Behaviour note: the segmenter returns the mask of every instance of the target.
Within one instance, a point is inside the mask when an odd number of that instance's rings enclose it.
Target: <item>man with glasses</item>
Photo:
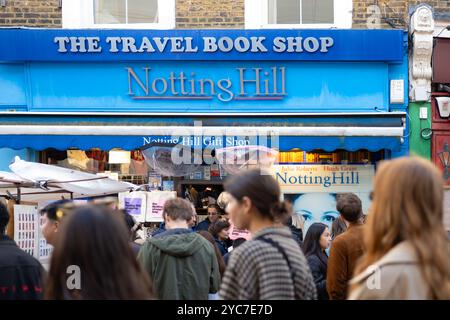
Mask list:
[[[210,225],[216,221],[218,220],[221,210],[219,206],[215,204],[211,204],[207,207],[207,211],[208,217],[197,225],[196,231],[202,231],[200,230],[208,231]]]

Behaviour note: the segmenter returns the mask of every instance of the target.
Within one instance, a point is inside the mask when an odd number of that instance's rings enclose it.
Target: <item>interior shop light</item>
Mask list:
[[[109,163],[112,164],[129,164],[131,161],[131,153],[130,151],[116,150],[112,150],[110,151],[109,152]]]

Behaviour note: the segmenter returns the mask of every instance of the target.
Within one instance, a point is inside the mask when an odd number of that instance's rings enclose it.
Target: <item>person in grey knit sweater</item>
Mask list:
[[[289,204],[280,201],[280,189],[278,184],[271,175],[261,173],[259,170],[250,170],[234,176],[225,183],[225,190],[231,194],[231,199],[227,205],[226,210],[236,228],[249,230],[253,235],[251,240],[246,242],[231,252],[229,262],[223,278],[219,293],[220,299],[231,300],[259,300],[274,299],[291,300],[295,299],[304,300],[317,299],[316,287],[306,259],[299,246],[292,237],[291,231],[279,223],[290,217],[291,211]]]

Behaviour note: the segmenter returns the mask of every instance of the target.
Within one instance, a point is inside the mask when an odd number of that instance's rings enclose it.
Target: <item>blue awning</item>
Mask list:
[[[126,150],[132,150],[137,149],[149,142],[161,142],[170,141],[170,137],[158,136],[149,137],[137,136],[99,136],[35,135],[0,135],[0,148],[9,148],[18,150],[28,148],[41,151],[50,148],[61,150],[65,150],[73,148],[83,150],[88,150],[94,148],[98,148],[102,150],[110,150],[116,148],[120,148]],[[363,149],[371,151],[378,151],[384,149],[395,151],[399,151],[402,145],[401,137],[346,137],[290,136],[281,136],[279,140],[279,151],[289,151],[293,149],[299,149],[305,151],[310,151],[316,149],[320,149],[329,152],[339,149],[343,149],[349,151],[355,151]]]
[[[24,113],[3,114],[0,120],[0,148],[44,150],[50,148],[62,150],[73,148],[84,150],[95,148],[106,150],[117,148],[128,150],[137,149],[150,142],[175,143],[182,143],[174,140],[174,136],[183,139],[183,145],[192,147],[199,146],[203,148],[209,146],[217,148],[239,145],[256,144],[274,147],[282,151],[297,149],[308,151],[320,149],[330,152],[339,149],[354,151],[363,149],[371,151],[386,150],[399,151],[402,147],[406,114],[399,112],[355,114],[295,114],[273,115],[194,115],[128,115],[44,114]],[[275,145],[270,145],[275,140],[269,140],[269,145],[261,136],[260,132],[279,137]]]

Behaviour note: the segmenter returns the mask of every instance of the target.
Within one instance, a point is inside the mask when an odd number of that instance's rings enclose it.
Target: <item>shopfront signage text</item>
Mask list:
[[[99,53],[105,50],[111,53],[152,53],[156,52],[161,53],[167,52],[174,53],[195,53],[200,51],[206,53],[222,52],[227,53],[233,51],[241,53],[250,52],[254,53],[271,51],[276,52],[303,53],[301,52],[313,53],[317,52],[326,53],[334,44],[334,39],[328,36],[322,37],[315,37],[311,36],[307,37],[284,37],[276,36],[269,44],[265,36],[251,37],[240,36],[235,38],[227,37],[202,37],[199,43],[192,37],[143,37],[139,38],[130,36],[123,37],[115,36],[106,37],[103,42],[106,46],[106,48],[100,44],[102,39],[97,36],[93,37],[83,36],[58,36],[54,38],[54,42],[57,46],[57,51],[61,53],[65,53],[69,51],[73,53]]]
[[[137,100],[173,99],[194,100],[210,100],[215,97],[222,102],[228,102],[232,100],[281,100],[287,95],[286,88],[286,68],[275,66],[268,68],[234,68],[235,77],[230,77],[218,79],[208,78],[197,78],[195,72],[173,71],[161,76],[153,77],[154,70],[150,67],[145,67],[139,70],[128,67],[126,69],[128,76],[128,95]]]
[[[0,43],[8,44],[0,52],[0,60],[10,62],[37,61],[78,61],[82,62],[155,61],[379,61],[402,62],[404,53],[404,37],[403,30],[347,30],[325,29],[286,29],[242,30],[237,29],[221,30],[202,30],[94,29],[6,29],[0,31]]]
[[[316,189],[341,189],[347,187],[355,187],[360,188],[369,186],[372,181],[374,169],[372,165],[279,165],[274,167],[274,176],[279,183],[282,189],[292,190],[299,188],[304,191],[308,190],[310,192]]]

